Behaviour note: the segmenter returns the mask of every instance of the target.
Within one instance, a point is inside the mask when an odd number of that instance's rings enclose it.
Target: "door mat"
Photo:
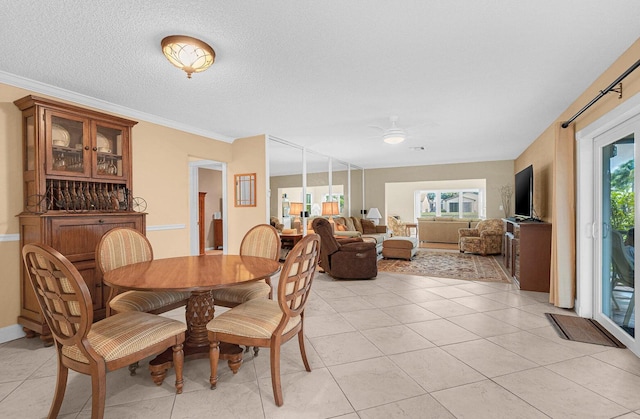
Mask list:
[[[568,340],[614,347],[625,348],[625,346],[593,319],[583,318],[575,316],[562,315],[549,313],[544,314],[549,320],[561,338]]]

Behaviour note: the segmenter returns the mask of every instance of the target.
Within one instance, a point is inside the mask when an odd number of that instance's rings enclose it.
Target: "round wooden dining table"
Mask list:
[[[228,255],[198,255],[160,259],[128,265],[104,273],[103,282],[109,286],[124,290],[157,291],[190,291],[191,295],[186,305],[186,313],[187,335],[184,348],[185,358],[190,357],[200,358],[208,356],[209,345],[206,325],[214,316],[214,301],[210,290],[266,278],[276,274],[281,268],[280,263],[271,259],[250,256]],[[161,384],[166,375],[166,371],[172,366],[172,352],[171,348],[151,361],[149,367],[155,384]],[[221,348],[221,359],[226,359],[235,374],[242,363],[242,349],[235,345],[226,345]]]

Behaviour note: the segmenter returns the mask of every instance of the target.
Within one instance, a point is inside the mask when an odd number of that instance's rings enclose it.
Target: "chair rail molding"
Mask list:
[[[0,237],[0,242],[8,242],[19,241],[20,239],[20,235],[18,234],[1,234]]]

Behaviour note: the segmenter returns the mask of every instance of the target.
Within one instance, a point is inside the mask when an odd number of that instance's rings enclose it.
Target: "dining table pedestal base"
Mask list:
[[[187,334],[184,346],[184,358],[209,358],[209,344],[206,326],[214,316],[214,301],[210,290],[205,291],[192,291],[191,296],[187,302],[185,316],[186,314]],[[169,348],[148,363],[154,383],[161,385],[166,376],[167,370],[173,366],[173,350]],[[228,365],[233,374],[237,373],[242,363],[243,349],[238,345],[221,342],[220,347],[220,359],[228,361]]]

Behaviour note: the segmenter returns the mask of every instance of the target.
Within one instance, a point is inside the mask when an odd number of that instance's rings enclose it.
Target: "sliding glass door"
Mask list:
[[[635,333],[637,314],[635,303],[635,223],[637,212],[635,189],[638,179],[635,173],[635,161],[638,154],[636,140],[640,138],[640,123],[629,121],[595,138],[594,144],[595,186],[596,200],[594,234],[596,241],[596,268],[594,278],[594,286],[596,301],[595,319],[629,347],[638,350],[638,344]]]

